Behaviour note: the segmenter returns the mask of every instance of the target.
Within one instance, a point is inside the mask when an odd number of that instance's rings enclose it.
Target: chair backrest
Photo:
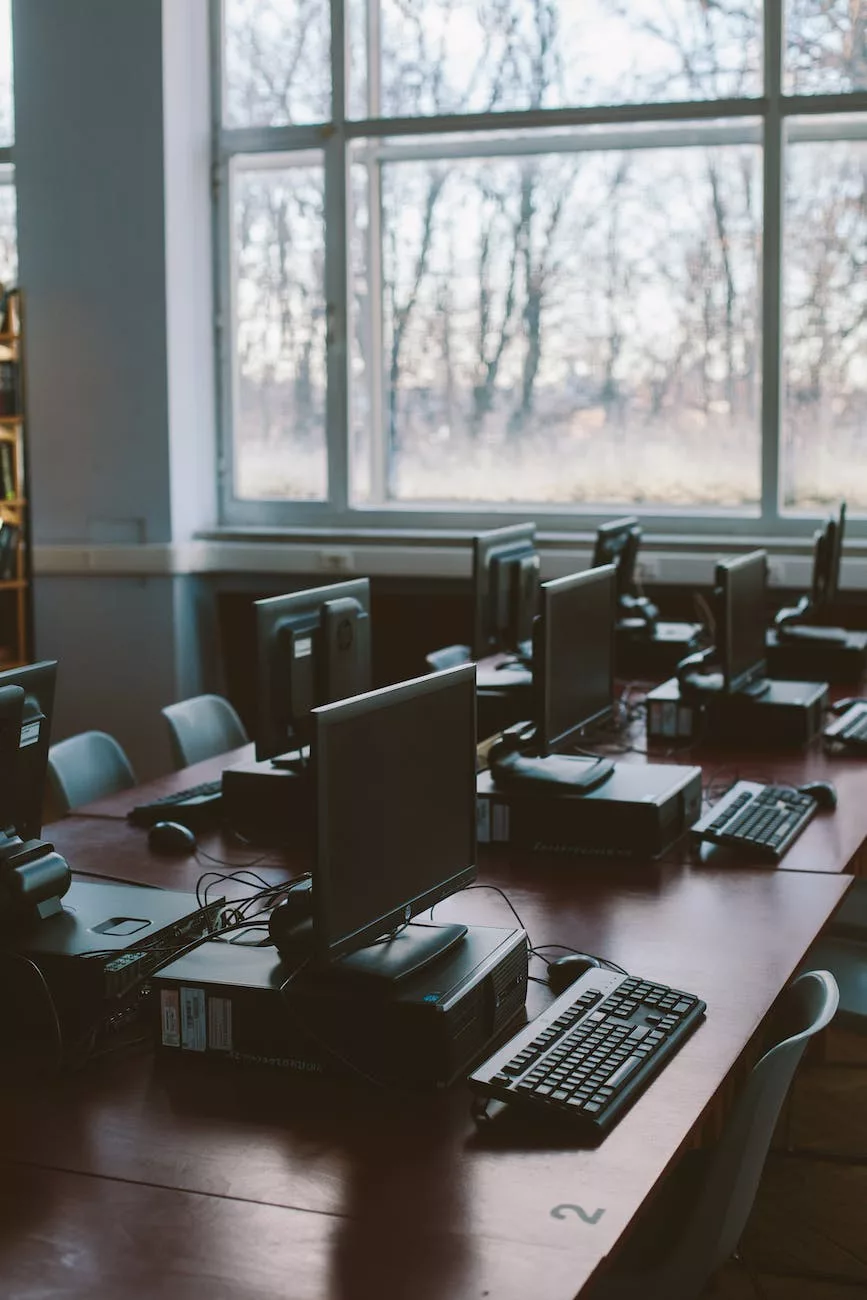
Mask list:
[[[73,809],[103,796],[132,787],[136,784],[136,776],[124,751],[118,742],[108,733],[94,730],[78,734],[52,745],[49,750],[47,771],[49,804],[55,814],[64,815]]]
[[[752,1071],[724,1127],[700,1195],[670,1266],[672,1274],[688,1282],[682,1292],[678,1286],[677,1295],[697,1295],[707,1277],[725,1262],[736,1249],[753,1204],[777,1119],[797,1066],[810,1038],[828,1025],[836,1011],[840,995],[834,977],[827,971],[815,970],[800,975],[784,992],[774,1020],[782,1037],[764,1054]]]
[[[440,671],[467,663],[471,659],[470,647],[465,645],[449,645],[427,653],[425,657],[426,665],[430,671]]]
[[[229,701],[215,694],[206,694],[187,699],[165,707],[162,711],[168,725],[173,761],[177,770],[244,745],[249,739],[242,721]]]

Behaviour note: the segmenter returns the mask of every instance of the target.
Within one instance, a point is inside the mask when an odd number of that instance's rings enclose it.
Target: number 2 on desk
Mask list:
[[[560,1220],[564,1219],[569,1211],[573,1212],[585,1223],[592,1226],[598,1223],[605,1211],[604,1208],[597,1208],[592,1214],[588,1214],[582,1207],[576,1204],[567,1203],[553,1207],[550,1212],[551,1216]]]

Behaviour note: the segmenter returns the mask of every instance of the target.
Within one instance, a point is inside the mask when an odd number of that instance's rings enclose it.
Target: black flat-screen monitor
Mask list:
[[[13,825],[18,836],[23,840],[38,839],[41,833],[48,755],[56,685],[57,661],[45,661],[0,672],[0,687],[20,687],[24,693],[18,760],[16,765],[13,806]]]
[[[24,692],[19,686],[0,686],[0,846],[17,837],[16,824],[16,783],[24,699]]]
[[[256,756],[259,762],[308,745],[310,736],[310,713],[316,707],[370,690],[371,681],[370,586],[366,578],[287,594],[255,602],[257,641],[257,691]]]
[[[629,516],[603,524],[597,529],[592,562],[593,569],[612,563],[616,568],[616,589],[618,599],[633,594],[637,556],[640,544],[642,533],[637,517]]]
[[[763,549],[741,557],[718,563],[716,567],[717,611],[716,643],[721,663],[724,690],[729,693],[741,691],[764,681],[767,673],[766,643],[767,607],[767,555]]]
[[[840,505],[837,516],[830,516],[814,538],[814,552],[811,597],[811,606],[815,612],[832,605],[838,594],[846,516],[846,507],[845,502]]]
[[[541,609],[534,628],[533,657],[533,677],[536,706],[535,748],[541,757],[563,750],[582,728],[612,715],[614,696],[614,656],[616,609],[616,574],[614,566],[607,565],[541,584]]]
[[[477,659],[505,650],[530,656],[532,646],[532,629],[538,603],[540,561],[535,546],[535,524],[527,523],[497,529],[475,536],[473,540],[473,580],[474,606],[472,656]]]
[[[313,876],[314,944],[318,959],[329,962],[362,949],[405,925],[414,916],[473,881],[476,873],[476,768],[475,665],[469,664],[375,691],[313,712],[312,758],[316,792],[316,846]]]

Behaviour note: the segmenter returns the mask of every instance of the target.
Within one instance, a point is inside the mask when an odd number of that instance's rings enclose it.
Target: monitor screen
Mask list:
[[[530,650],[532,626],[537,608],[540,564],[535,545],[535,524],[528,523],[506,527],[477,535],[473,540],[473,584],[474,602],[472,654],[477,659],[501,651]]]
[[[614,646],[616,603],[616,574],[611,564],[545,583],[541,589],[541,611],[536,623],[534,639],[533,677],[537,700],[536,735],[538,754],[543,757],[566,747],[569,740],[586,725],[609,716],[613,708],[614,684]]]
[[[256,757],[260,762],[309,743],[311,709],[370,690],[371,679],[369,582],[366,578],[287,594],[255,603],[257,644],[257,694]]]
[[[739,558],[719,563],[716,567],[716,582],[718,591],[717,646],[721,659],[724,687],[727,692],[738,691],[765,677],[767,670],[766,649],[767,601],[767,556],[763,549]]]
[[[314,939],[318,957],[333,960],[370,944],[474,879],[476,855],[476,782],[475,665],[464,665],[314,711],[312,751],[316,789],[316,851],[313,877]]]
[[[45,661],[0,672],[0,688],[12,686],[20,687],[24,693],[22,720],[20,730],[20,746],[14,788],[13,821],[16,833],[22,840],[39,839],[42,826],[42,812],[56,683],[57,661]]]
[[[634,586],[636,561],[642,533],[637,517],[631,516],[609,522],[599,527],[596,535],[592,565],[595,568],[610,564],[615,565],[617,570],[616,587],[618,597],[631,594]]]

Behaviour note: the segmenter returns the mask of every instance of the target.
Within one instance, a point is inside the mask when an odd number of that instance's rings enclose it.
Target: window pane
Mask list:
[[[844,93],[867,88],[867,0],[787,0],[784,87],[787,93],[809,94],[820,93]]]
[[[325,326],[323,176],[320,154],[279,158],[271,168],[260,159],[236,161],[233,179],[235,339],[234,394],[234,491],[240,499],[324,499],[327,493],[327,462],[325,442]]]
[[[279,126],[329,121],[331,109],[330,84],[330,21],[328,0],[224,0],[224,122],[229,127]]]
[[[448,113],[715,98],[761,94],[761,0],[618,0],[424,0],[379,0],[381,38],[379,51],[363,52],[365,6],[378,0],[349,0],[352,65],[357,80],[349,96],[354,116],[430,115]]]
[[[822,507],[844,496],[852,509],[867,510],[867,263],[867,138],[795,143],[788,148],[784,272],[784,399],[782,497],[785,507]]]
[[[11,0],[0,0],[0,146],[10,145],[14,138],[13,85],[11,11]]]
[[[562,152],[513,156],[522,139],[530,149],[538,137],[489,138],[486,148],[510,151],[484,157],[482,141],[419,141],[418,150],[440,149],[441,157],[410,157],[414,142],[368,144],[353,166],[354,188],[372,191],[356,219],[355,257],[377,255],[367,213],[377,213],[376,188],[381,182],[382,274],[371,261],[354,271],[358,321],[352,370],[355,408],[369,413],[368,437],[356,434],[352,465],[355,500],[634,503],[721,507],[750,507],[758,501],[760,476],[758,292],[761,204],[761,154],[756,143],[664,147],[678,132],[634,132],[633,147],[599,147],[611,134],[586,134],[582,152],[566,150],[567,133],[557,136]]]

